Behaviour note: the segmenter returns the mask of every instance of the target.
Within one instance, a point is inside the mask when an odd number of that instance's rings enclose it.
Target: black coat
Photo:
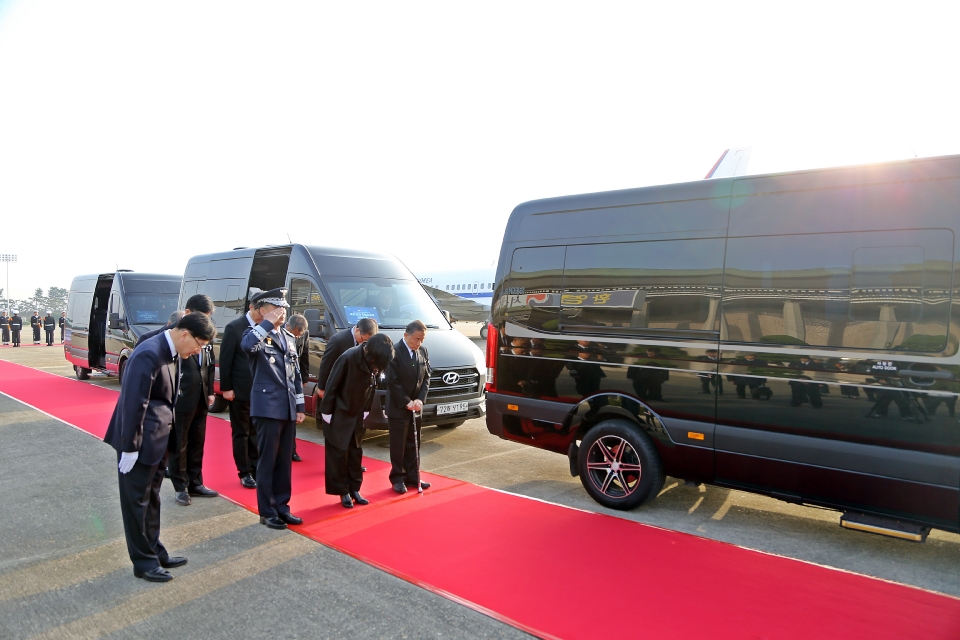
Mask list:
[[[20,316],[16,314],[10,317],[10,327],[11,331],[17,332],[21,331],[23,322]]]
[[[234,391],[238,400],[249,401],[253,381],[248,354],[241,347],[241,341],[244,333],[251,326],[245,314],[227,324],[225,328],[219,354],[220,368],[220,392]]]
[[[395,346],[395,357],[389,364],[386,375],[386,412],[388,418],[399,419],[410,419],[412,412],[405,406],[410,402],[418,399],[424,403],[429,389],[430,366],[428,352],[422,345],[415,353],[413,361],[405,344],[401,339]]]
[[[176,324],[168,324],[160,328],[149,331],[141,335],[137,340],[135,344],[135,348],[141,344],[145,341],[155,336],[160,334],[165,331],[170,329],[175,328]]]
[[[54,331],[56,327],[56,319],[51,316],[45,316],[43,320],[43,324],[45,331]]]
[[[332,415],[331,423],[323,423],[324,436],[326,441],[341,449],[347,449],[350,437],[356,437],[358,444],[363,432],[363,412],[369,412],[376,392],[377,376],[365,360],[363,346],[359,345],[346,350],[335,362],[328,378],[324,397],[320,404],[320,414]]]
[[[203,366],[199,361],[197,356],[191,356],[181,362],[180,390],[176,404],[176,411],[184,413],[194,411],[201,402],[205,410],[207,397],[214,395],[215,359],[212,349],[208,344],[201,352]]]
[[[138,462],[149,466],[158,464],[167,450],[173,415],[178,372],[173,355],[165,337],[160,335],[149,340],[133,352],[126,365],[119,398],[109,424],[104,440],[119,452],[139,452]]]
[[[297,351],[302,384],[306,385],[309,381],[309,332],[305,330],[296,340],[296,351]]]
[[[327,381],[335,363],[339,356],[349,349],[355,346],[353,331],[352,327],[336,333],[327,343],[320,363],[316,388],[325,391]]]
[[[39,330],[42,325],[42,319],[38,316],[31,316],[30,324],[33,329]]]

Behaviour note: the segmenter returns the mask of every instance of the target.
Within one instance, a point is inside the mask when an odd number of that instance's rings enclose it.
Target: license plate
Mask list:
[[[455,403],[443,404],[437,406],[437,415],[443,415],[464,412],[468,411],[468,402],[459,402]]]

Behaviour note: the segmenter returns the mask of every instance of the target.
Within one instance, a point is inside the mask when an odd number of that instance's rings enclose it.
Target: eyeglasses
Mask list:
[[[188,332],[188,334],[193,340],[197,345],[195,352],[199,352],[203,350],[203,349],[206,345],[205,344],[201,344],[197,338],[192,334]]]

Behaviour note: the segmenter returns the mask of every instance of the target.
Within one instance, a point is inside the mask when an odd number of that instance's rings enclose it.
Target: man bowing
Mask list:
[[[430,483],[421,481],[419,473],[419,447],[423,405],[429,389],[430,368],[427,350],[422,347],[426,331],[425,324],[417,319],[407,324],[402,341],[396,347],[394,356],[386,372],[386,411],[388,419],[391,464],[390,481],[396,493],[406,493],[408,487],[421,491],[430,487]]]

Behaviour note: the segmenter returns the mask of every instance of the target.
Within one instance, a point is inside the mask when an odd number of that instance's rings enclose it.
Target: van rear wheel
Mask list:
[[[602,422],[588,432],[579,446],[578,459],[579,477],[588,494],[597,502],[606,507],[621,510],[633,509],[656,496],[664,483],[663,467],[655,447],[649,437],[630,421],[621,418]]]
[[[77,365],[74,366],[76,377],[80,380],[85,380],[89,379],[91,371],[90,369],[84,368]]]

